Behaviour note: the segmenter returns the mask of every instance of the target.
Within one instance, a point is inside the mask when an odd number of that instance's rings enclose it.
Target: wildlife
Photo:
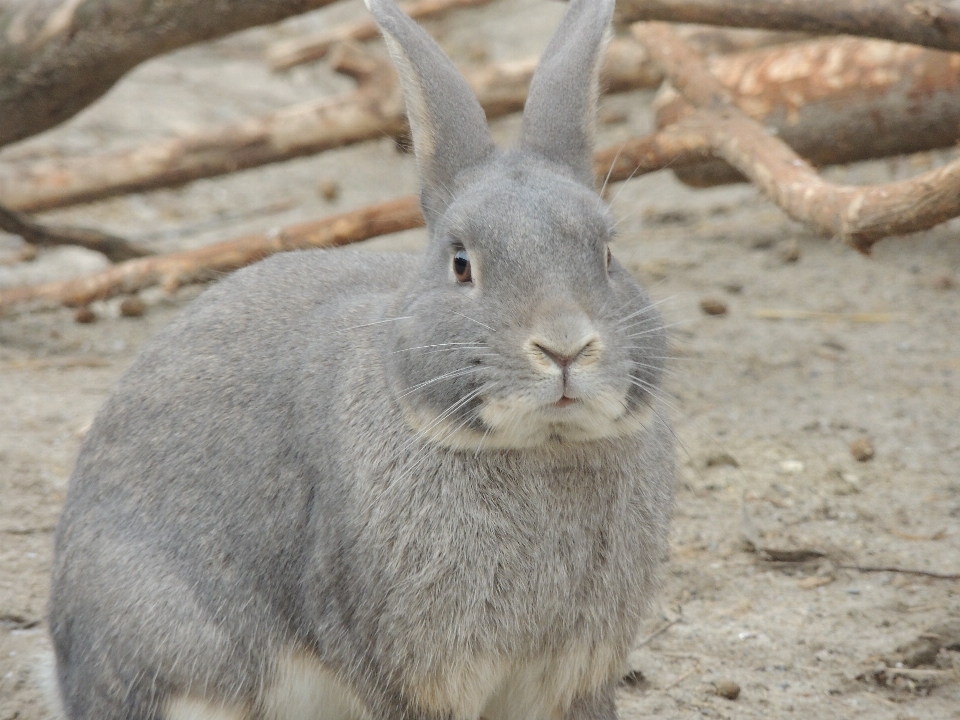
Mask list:
[[[68,720],[614,720],[614,692],[666,556],[674,477],[672,434],[659,401],[667,348],[664,326],[651,299],[611,253],[615,220],[595,189],[592,156],[599,70],[614,0],[572,0],[533,77],[519,138],[508,151],[493,145],[482,110],[465,81],[436,43],[389,0],[367,0],[400,75],[417,159],[429,242],[419,255],[338,249],[283,253],[237,272],[207,290],[149,343],[108,397],[83,442],[57,532],[49,616],[58,706]]]

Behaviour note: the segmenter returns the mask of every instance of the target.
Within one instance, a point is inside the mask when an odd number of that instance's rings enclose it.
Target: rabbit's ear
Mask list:
[[[592,157],[595,121],[599,88],[599,74],[615,0],[573,0],[561,23],[547,47],[534,74],[525,107],[519,146],[535,150],[551,160],[571,168],[577,178],[592,188],[594,184]]]
[[[380,27],[400,76],[421,177],[421,201],[428,223],[445,209],[455,193],[455,178],[461,171],[482,161],[494,148],[487,126],[485,114],[468,83],[433,39],[397,7],[394,0],[364,0]]]

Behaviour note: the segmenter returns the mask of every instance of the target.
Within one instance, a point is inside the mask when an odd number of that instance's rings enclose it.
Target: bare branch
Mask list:
[[[268,48],[266,55],[267,62],[274,71],[286,70],[297,65],[323,58],[338,42],[371,40],[379,35],[379,30],[372,18],[365,18],[333,29],[275,43]],[[456,8],[484,5],[491,0],[416,0],[401,4],[401,9],[409,16],[415,19],[422,19],[436,17]]]
[[[780,140],[766,132],[765,128],[733,106],[731,93],[710,74],[704,60],[667,25],[660,23],[641,23],[633,26],[633,34],[643,42],[674,84],[692,104],[703,109],[697,116],[701,129],[718,155],[733,165],[762,189],[791,217],[812,226],[823,235],[840,237],[861,251],[868,252],[873,243],[886,236],[904,234],[932,227],[960,214],[960,160],[906,181],[870,187],[838,186],[828,183],[818,176],[815,170]]]
[[[417,198],[410,196],[311,222],[288,227],[276,233],[256,234],[194,250],[128,261],[95,274],[77,279],[36,286],[21,287],[0,291],[0,314],[17,304],[34,302],[80,306],[122,293],[132,293],[149,286],[160,285],[171,291],[182,285],[207,280],[250,264],[276,252],[319,247],[331,247],[420,226],[424,224]]]
[[[204,0],[0,0],[0,119],[0,146],[31,136],[63,122],[102,96],[119,78],[142,61],[181,47],[219,37],[242,29],[273,22],[328,4],[334,0],[231,0],[223,3]]]
[[[707,60],[710,73],[732,92],[736,105],[752,118],[760,122],[814,166],[844,163],[953,146],[960,135],[960,55],[880,40],[838,36],[711,58]],[[743,175],[723,161],[715,160],[706,163],[675,168],[676,176],[684,182],[699,187],[746,180]],[[658,127],[665,127],[693,110],[678,92],[666,86],[655,102]]]
[[[955,0],[805,0],[618,0],[618,17],[621,22],[642,21],[660,21],[808,32],[816,35],[839,34],[860,35],[920,45],[943,50],[960,51],[960,2]]]
[[[19,236],[32,245],[41,246],[76,245],[100,252],[112,262],[119,262],[152,254],[149,250],[130,243],[124,239],[92,229],[44,226],[36,223],[23,214],[10,210],[0,205],[0,230]]]

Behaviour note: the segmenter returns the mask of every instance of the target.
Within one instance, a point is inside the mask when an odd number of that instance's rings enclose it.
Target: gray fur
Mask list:
[[[421,257],[344,250],[286,253],[242,270],[213,287],[152,341],[114,389],[83,443],[57,534],[50,616],[61,698],[69,720],[151,720],[165,717],[177,697],[230,709],[232,718],[273,718],[279,658],[295,653],[331,673],[378,719],[437,718],[516,720],[552,717],[614,719],[613,689],[665,557],[674,470],[670,431],[656,408],[666,339],[661,321],[646,295],[615,260],[606,268],[612,221],[599,199],[570,168],[589,159],[544,158],[538,148],[556,146],[555,138],[530,139],[556,126],[538,118],[569,111],[569,101],[540,93],[537,123],[524,124],[524,142],[507,153],[487,147],[488,137],[436,141],[422,181],[431,241]],[[370,0],[371,10],[407,57],[405,92],[418,77],[435,138],[458,108],[475,103],[432,42],[386,0]],[[597,52],[613,1],[574,0],[551,48],[576,47],[576,79],[563,61],[537,72],[541,88],[567,86],[593,99],[594,67],[579,59]],[[450,262],[460,247],[468,251],[475,282],[458,284]],[[329,718],[319,706],[308,717]]]

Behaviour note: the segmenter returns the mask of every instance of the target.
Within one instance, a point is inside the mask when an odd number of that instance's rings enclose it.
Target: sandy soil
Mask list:
[[[900,648],[939,624],[960,622],[960,582],[917,574],[852,569],[862,565],[960,574],[960,290],[960,223],[878,245],[872,259],[810,235],[746,186],[692,192],[665,172],[615,187],[609,197],[622,224],[614,252],[663,302],[676,355],[669,383],[681,463],[672,549],[659,611],[651,616],[631,664],[636,672],[621,694],[621,717],[956,719],[960,710],[960,652],[944,649],[901,677],[877,668],[908,659]],[[0,720],[47,718],[37,685],[36,657],[48,647],[44,617],[54,528],[80,438],[112,384],[145,341],[200,291],[188,288],[171,297],[146,291],[147,314],[140,319],[120,318],[116,301],[95,305],[99,322],[80,326],[67,310],[0,319]],[[416,183],[414,163],[386,140],[171,190],[127,197],[47,214],[47,219],[102,227],[162,250],[191,247],[412,192]],[[322,66],[301,68],[284,77],[270,76],[259,59],[265,42],[309,28],[333,25],[361,12],[352,1],[274,28],[262,29],[151,62],[130,75],[107,98],[63,127],[0,153],[0,159],[120,147],[180,129],[235,118],[350,87]],[[521,57],[541,50],[564,6],[543,0],[505,0],[429,26],[456,59]],[[46,251],[33,263],[10,265],[19,241],[0,234],[0,286],[89,272],[106,264],[98,255],[77,249]],[[650,120],[648,92],[605,99],[609,123],[602,125],[602,145],[647,129]],[[851,182],[876,182],[904,176],[941,156],[834,169],[831,176]],[[805,562],[773,562],[758,557],[743,541],[743,510],[768,548],[823,553]],[[381,250],[418,248],[423,233],[413,232],[366,243]],[[849,445],[865,439],[876,449],[873,459],[859,463]],[[518,121],[509,117],[493,127],[498,140],[513,137]],[[339,198],[327,202],[317,188],[325,179],[339,182]],[[721,681],[735,681],[742,691],[735,701],[717,694]],[[725,304],[728,313],[712,316],[700,310],[704,298]]]

